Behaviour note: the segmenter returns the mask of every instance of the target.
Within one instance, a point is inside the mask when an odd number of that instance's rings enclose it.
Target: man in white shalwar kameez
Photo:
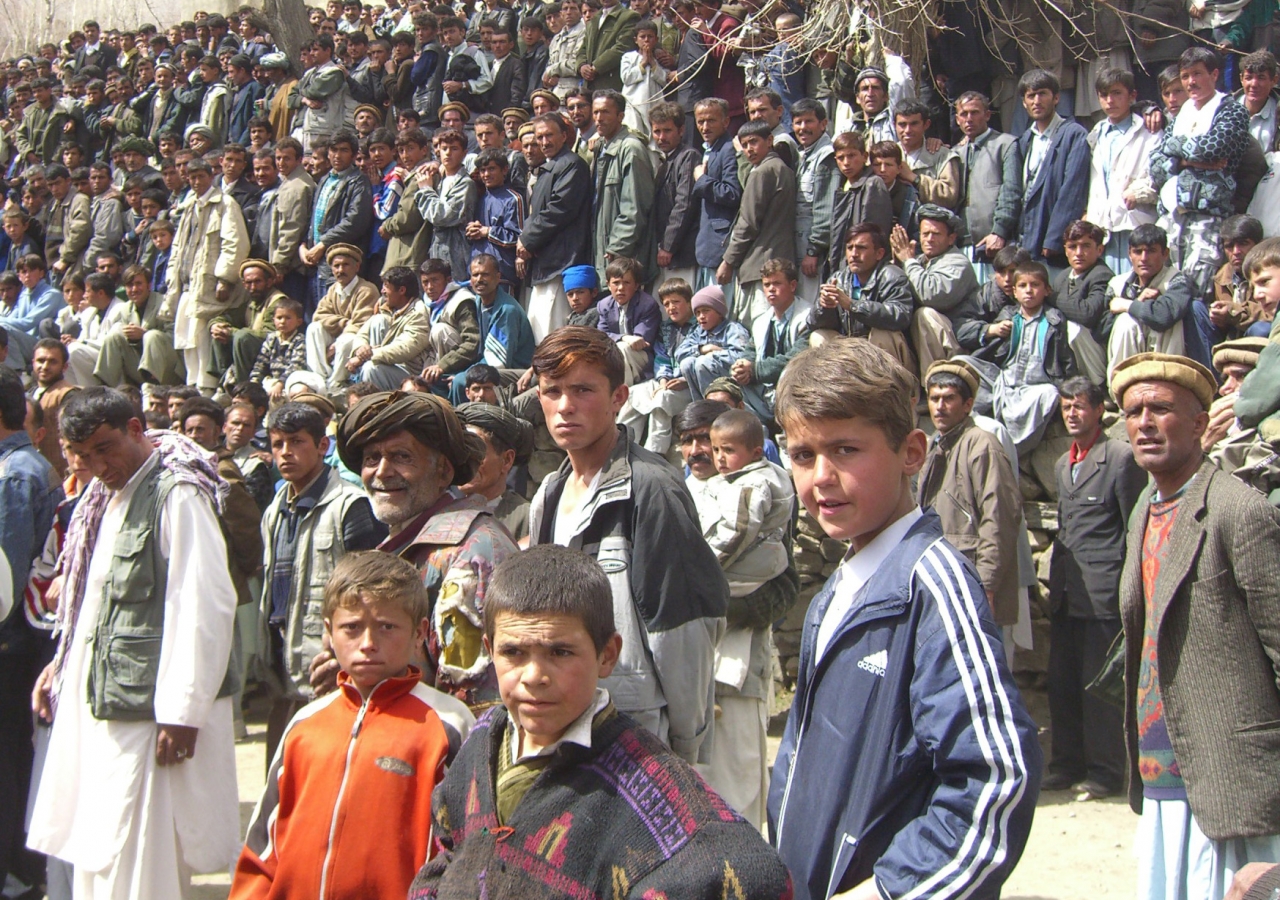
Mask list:
[[[231,696],[222,696],[232,646],[236,600],[215,505],[226,492],[210,458],[185,438],[169,432],[145,434],[138,413],[125,396],[104,387],[80,391],[60,423],[64,439],[95,476],[72,521],[62,563],[65,584],[59,626],[64,632],[57,656],[37,685],[36,705],[43,718],[51,717],[50,695],[56,704],[48,752],[34,807],[28,842],[30,847],[73,865],[73,896],[79,900],[175,900],[189,895],[191,874],[226,870],[234,863],[240,844]],[[167,565],[163,613],[152,719],[94,717],[91,678],[94,642],[106,637],[100,612],[120,571],[120,536],[136,492],[153,482],[158,465],[173,473],[175,483],[158,501],[154,545]]]

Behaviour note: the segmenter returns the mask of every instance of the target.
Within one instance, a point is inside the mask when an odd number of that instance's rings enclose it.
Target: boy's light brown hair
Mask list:
[[[1256,273],[1268,268],[1280,268],[1280,237],[1272,237],[1263,240],[1254,246],[1247,254],[1242,265],[1242,271],[1245,278],[1250,280]]]
[[[1040,281],[1047,291],[1050,287],[1050,281],[1047,269],[1043,264],[1033,261],[1021,262],[1013,268],[1012,282],[1015,286],[1022,278],[1034,278]]]
[[[336,565],[325,587],[322,618],[329,621],[337,609],[356,609],[366,600],[392,604],[408,615],[416,627],[430,612],[430,599],[420,573],[409,563],[400,557],[378,551],[365,551],[346,554]]]
[[[801,422],[826,419],[862,419],[883,430],[890,447],[895,451],[916,427],[917,379],[888,353],[863,340],[835,340],[802,352],[786,367],[778,385],[775,404],[775,416],[784,429]]]
[[[740,442],[746,450],[763,449],[764,443],[764,428],[758,417],[748,409],[730,409],[717,417],[711,425],[710,432],[713,438],[717,433]]]
[[[614,341],[598,329],[581,326],[566,326],[552,332],[537,347],[532,360],[532,369],[537,377],[560,378],[580,362],[595,366],[607,377],[610,388],[614,389],[623,384],[625,377],[624,362],[620,351]]]

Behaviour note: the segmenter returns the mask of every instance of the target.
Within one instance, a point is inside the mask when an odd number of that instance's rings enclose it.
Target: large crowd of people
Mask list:
[[[903,48],[888,30],[863,47],[829,11],[790,0],[489,0],[473,5],[327,0],[300,49],[277,45],[270,22],[250,7],[159,28],[103,31],[97,22],[0,66],[0,748],[0,895],[80,900],[187,897],[192,873],[233,870],[232,897],[702,897],[799,898],[996,897],[1023,852],[1039,792],[1068,791],[1081,802],[1127,793],[1136,814],[1140,900],[1269,897],[1280,881],[1280,792],[1266,774],[1280,758],[1280,352],[1271,339],[1280,298],[1280,64],[1269,46],[1276,0],[1032,10],[1011,44],[983,5],[953,2],[923,48]],[[766,738],[776,656],[770,633],[802,596],[793,543],[798,514],[847,552],[805,615],[793,704],[773,770]],[[1011,675],[1014,646],[1031,646],[1031,595],[1042,591],[1049,617],[1049,758]],[[234,748],[257,701],[267,711],[267,783],[246,835],[240,830]],[[1059,508],[1046,576],[1032,560],[1023,498],[1049,495]],[[1062,445],[1050,478],[1026,461]]]

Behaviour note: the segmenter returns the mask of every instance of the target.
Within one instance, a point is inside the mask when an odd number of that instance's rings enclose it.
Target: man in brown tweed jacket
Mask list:
[[[1120,602],[1126,645],[1126,739],[1130,764],[1130,803],[1142,817],[1138,836],[1140,897],[1191,896],[1222,900],[1235,871],[1250,862],[1280,860],[1280,677],[1280,514],[1260,495],[1204,459],[1200,444],[1217,384],[1208,369],[1183,357],[1144,352],[1118,363],[1111,384],[1122,410],[1136,462],[1152,476],[1153,486],[1139,499],[1131,518]]]

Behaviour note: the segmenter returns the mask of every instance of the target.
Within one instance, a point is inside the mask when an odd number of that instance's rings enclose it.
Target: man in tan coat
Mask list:
[[[358,276],[363,260],[363,253],[354,245],[339,243],[328,249],[326,259],[336,279],[319,303],[312,322],[306,330],[307,364],[309,370],[325,379],[332,393],[340,392],[350,377],[346,365],[356,345],[361,327],[378,312],[380,296],[378,288],[372,283]]]
[[[971,414],[979,383],[977,372],[960,360],[935,362],[926,377],[930,416],[938,432],[931,438],[929,454],[919,477],[919,501],[921,508],[932,507],[939,515],[947,539],[975,564],[998,624],[1005,628],[1005,647],[1012,647],[1010,630],[1018,618],[1019,568],[1017,554],[1018,533],[1022,525],[1022,500],[1017,477],[999,439],[976,425]]]
[[[164,317],[174,316],[174,347],[183,353],[187,374],[187,382],[211,394],[219,379],[210,372],[212,357],[211,318],[244,304],[245,294],[238,281],[239,268],[248,256],[249,242],[247,229],[238,204],[214,185],[211,167],[200,158],[188,162],[187,171],[191,192],[183,210],[172,249]]]
[[[312,178],[301,165],[304,154],[302,146],[295,138],[285,137],[278,141],[274,151],[280,182],[271,202],[269,234],[270,261],[279,275],[284,292],[290,296],[300,299],[306,296],[306,274],[298,252],[306,236],[310,221],[316,186]]]
[[[362,381],[375,383],[380,390],[396,391],[404,379],[419,375],[429,360],[431,329],[429,316],[418,295],[419,285],[418,276],[406,266],[383,271],[382,302],[379,312],[362,325],[345,371]]]
[[[51,195],[45,236],[44,255],[50,267],[49,275],[51,283],[58,287],[66,274],[78,271],[80,258],[88,245],[92,234],[90,210],[91,202],[88,196],[77,191],[70,181],[70,174],[63,165],[51,165],[46,170],[47,183]]]

